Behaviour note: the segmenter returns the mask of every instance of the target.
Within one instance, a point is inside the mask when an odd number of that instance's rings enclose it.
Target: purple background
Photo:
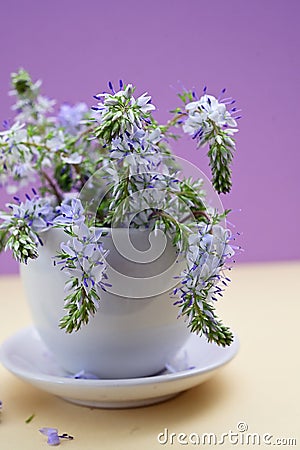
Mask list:
[[[104,89],[108,80],[115,82],[120,78],[137,85],[138,93],[148,90],[158,108],[155,116],[160,120],[167,121],[169,110],[177,104],[176,93],[182,85],[202,89],[205,83],[215,96],[225,85],[228,93],[234,96],[243,111],[243,118],[240,122],[240,132],[237,137],[238,150],[233,167],[234,189],[223,201],[225,206],[233,208],[234,212],[231,217],[238,231],[243,232],[240,242],[245,250],[238,261],[286,260],[299,258],[300,183],[299,178],[300,157],[299,144],[299,59],[300,29],[299,24],[300,2],[296,0],[253,0],[249,2],[238,0],[217,1],[187,0],[179,2],[172,0],[153,0],[149,2],[138,0],[115,1],[87,0],[83,1],[67,0],[44,2],[38,0],[12,1],[1,4],[0,120],[12,117],[7,91],[9,86],[9,74],[21,66],[30,71],[34,79],[41,78],[43,82],[43,93],[62,101],[76,102],[80,100],[92,104],[92,95]],[[174,149],[177,154],[196,164],[208,173],[203,150],[195,150],[192,140],[181,140]],[[16,265],[8,254],[0,256],[0,272],[16,271]],[[0,208],[9,198],[2,190],[0,194]]]

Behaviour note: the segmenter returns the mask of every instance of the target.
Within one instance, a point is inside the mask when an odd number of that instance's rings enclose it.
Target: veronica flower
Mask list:
[[[206,224],[199,226],[199,232],[192,234],[189,238],[189,248],[187,254],[188,268],[182,272],[181,286],[179,290],[181,293],[181,299],[178,304],[184,304],[186,298],[193,293],[194,297],[201,298],[207,303],[216,300],[217,296],[224,290],[219,286],[223,278],[221,271],[224,266],[225,262],[233,256],[234,252],[229,244],[230,234],[228,230],[219,225],[210,226]]]
[[[237,122],[229,111],[227,111],[225,104],[220,102],[213,96],[205,94],[198,101],[191,102],[186,105],[186,110],[188,114],[188,117],[183,125],[183,129],[186,133],[191,135],[198,140],[200,146],[204,145],[207,139],[207,137],[213,130],[215,126],[225,130],[225,133],[229,136],[237,132]]]
[[[132,174],[145,171],[153,170],[159,166],[163,159],[163,156],[158,145],[162,138],[160,130],[156,129],[150,132],[138,129],[135,130],[132,136],[126,134],[120,138],[120,137],[113,140],[111,146],[111,157],[123,162],[124,166],[129,167],[129,173]]]
[[[71,376],[71,378],[78,379],[99,379],[99,377],[90,372],[86,372],[85,370],[82,370]]]
[[[117,137],[126,133],[133,134],[136,128],[141,129],[142,127],[142,122],[148,118],[151,111],[155,109],[151,102],[151,97],[145,93],[136,99],[133,95],[134,87],[129,83],[124,89],[122,88],[117,92],[115,92],[111,84],[112,94],[108,93],[99,94],[94,97],[99,100],[100,100],[97,106],[92,108],[96,113],[95,117],[99,124],[95,131],[96,136],[103,139],[108,142]]]
[[[12,109],[17,111],[16,118],[18,121],[25,122],[29,124],[43,124],[46,122],[53,122],[53,119],[46,117],[46,115],[52,112],[55,105],[57,101],[44,96],[38,95],[34,102],[34,103],[27,98],[19,99],[16,103],[12,108]]]
[[[39,94],[40,88],[43,83],[39,80],[33,82],[28,72],[20,68],[19,72],[12,74],[12,84],[14,88],[9,94],[17,97],[17,103],[11,108],[17,112],[16,119],[22,122],[38,125],[44,124],[50,120],[45,116],[53,111],[53,106],[57,103],[53,100]]]
[[[74,224],[79,225],[85,221],[84,209],[80,200],[81,199],[73,198],[71,200],[69,199],[64,200],[61,205],[57,207],[56,211],[58,215],[53,222],[54,225],[72,225]]]
[[[11,203],[7,204],[11,211],[10,213],[5,213],[0,216],[5,222],[5,227],[10,222],[14,221],[15,219],[19,220],[23,220],[34,232],[40,232],[44,231],[49,228],[52,224],[53,220],[55,216],[54,209],[49,200],[45,198],[41,198],[35,193],[31,199],[27,193],[26,199],[23,203],[18,197],[15,197],[16,203]]]
[[[110,166],[110,162],[106,161],[104,161],[103,168],[102,168],[105,173],[107,173],[107,179],[108,177],[110,181],[111,180],[115,187],[117,188],[120,181],[120,176],[115,166]]]
[[[199,147],[209,144],[209,149],[208,154],[213,177],[212,179],[213,185],[218,193],[225,193],[230,191],[231,187],[231,171],[230,166],[235,148],[235,142],[232,137],[238,130],[236,120],[240,117],[234,117],[237,112],[236,107],[228,111],[225,105],[229,102],[219,100],[206,93],[198,100],[186,104],[187,118],[183,124],[183,130],[197,140]],[[230,104],[234,103],[234,100],[228,103]]]
[[[58,445],[60,444],[60,440],[63,439],[73,440],[74,438],[66,433],[64,433],[60,435],[58,433],[58,429],[54,428],[46,427],[44,427],[39,429],[39,430],[43,435],[47,436],[47,443],[50,445]]]
[[[49,151],[55,152],[66,149],[65,148],[65,136],[62,130],[58,130],[46,143],[48,148],[51,150]]]
[[[61,160],[66,163],[69,164],[73,165],[80,164],[83,160],[83,156],[78,153],[79,152],[75,152],[68,155],[61,155]]]
[[[234,254],[234,250],[233,249],[229,244],[229,242],[231,238],[231,234],[229,230],[228,229],[224,229],[221,225],[214,225],[212,228],[212,232],[214,237],[214,241],[215,251],[218,257],[221,259],[231,258]]]
[[[88,110],[88,106],[82,102],[74,105],[70,105],[66,104],[62,105],[59,112],[57,117],[59,125],[61,125],[69,134],[75,135],[78,131],[81,125],[81,122],[85,115]]]
[[[183,354],[179,354],[179,357],[178,355],[165,365],[165,369],[170,373],[174,373],[183,371],[187,370],[191,370],[195,368],[195,366],[191,366],[189,363],[189,359],[186,350]]]
[[[68,293],[65,299],[65,308],[68,312],[60,321],[61,328],[65,328],[67,333],[75,330],[79,330],[82,324],[88,322],[90,316],[94,316],[99,306],[99,302],[101,294],[101,290],[105,290],[108,285],[105,281],[107,278],[105,260],[108,252],[104,249],[101,241],[102,231],[98,229],[89,228],[83,223],[72,227],[72,238],[65,243],[61,243],[61,252],[57,254],[54,261],[55,265],[62,265],[61,269],[69,276],[64,288]]]
[[[10,209],[10,213],[1,213],[0,218],[3,222],[0,226],[0,230],[5,228],[8,232],[6,240],[5,249],[10,248],[13,252],[15,258],[21,262],[27,263],[28,258],[33,259],[38,257],[37,247],[42,244],[41,238],[39,237],[39,233],[48,229],[52,226],[52,221],[55,215],[54,210],[49,200],[40,197],[34,192],[34,197],[30,198],[27,194],[26,202],[21,202],[19,198],[15,197],[16,203],[11,203],[7,205]]]
[[[1,143],[5,143],[9,146],[13,146],[16,142],[20,142],[27,138],[27,132],[24,128],[25,124],[18,121],[16,121],[11,127],[1,132],[0,133],[0,141]]]
[[[6,185],[8,191],[12,193],[16,192],[18,188],[24,187],[29,181],[33,179],[34,171],[34,163],[37,154],[36,150],[28,145],[28,136],[23,124],[16,122],[13,126],[4,131],[0,132],[0,181],[2,185]],[[31,137],[30,139],[32,143],[36,144],[40,141],[38,137]],[[19,182],[19,187],[11,183],[12,179]]]
[[[64,264],[62,268],[71,278],[71,281],[66,283],[66,290],[73,290],[74,287],[82,286],[87,296],[92,289],[98,290],[105,287],[105,283],[103,280],[107,278],[105,272],[106,268],[105,259],[108,253],[104,248],[100,240],[102,236],[102,231],[98,229],[90,229],[83,223],[73,227],[74,236],[66,243],[61,244],[62,253],[56,257],[56,262],[60,261]]]
[[[38,118],[38,123],[40,119],[41,123],[44,119],[43,115],[44,116],[49,113],[53,112],[53,108],[57,102],[53,99],[51,99],[45,96],[39,95],[38,95],[36,103],[35,108]],[[51,117],[50,120],[51,122]]]
[[[222,267],[226,258],[230,258],[234,253],[233,249],[229,246],[230,234],[229,230],[225,229],[220,225],[213,225],[213,226],[205,224],[200,226],[198,232],[190,237],[190,244],[189,251],[187,256],[191,267],[192,265],[197,266],[197,270],[205,264],[212,274],[220,267]],[[206,279],[206,276],[202,277]]]

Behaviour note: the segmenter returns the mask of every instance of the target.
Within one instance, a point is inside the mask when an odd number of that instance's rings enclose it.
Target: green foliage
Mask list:
[[[213,177],[212,182],[214,187],[218,193],[226,193],[230,192],[232,184],[231,179],[231,170],[230,165],[232,161],[233,157],[233,152],[234,148],[228,143],[228,136],[221,130],[218,131],[219,140],[215,140],[209,149],[208,154],[210,161],[210,165]]]
[[[94,288],[89,292],[89,296],[87,296],[83,287],[77,286],[74,291],[69,294],[65,299],[65,309],[68,313],[60,320],[60,328],[64,329],[68,333],[79,330],[83,324],[87,324],[91,316],[92,316],[96,313],[97,309],[95,305],[100,299]]]
[[[191,290],[189,295],[185,299],[184,305],[182,307],[182,315],[188,318],[188,325],[193,333],[202,335],[203,333],[207,338],[208,342],[213,342],[224,347],[230,345],[233,340],[233,335],[229,328],[223,325],[221,321],[216,318],[214,306],[206,301],[207,295],[208,294],[207,290],[200,295],[195,291]]]
[[[6,230],[10,234],[6,242],[5,249],[8,248],[12,250],[14,258],[18,261],[26,264],[28,259],[35,259],[38,257],[37,244],[37,238],[25,221],[22,219],[12,218],[9,226]]]

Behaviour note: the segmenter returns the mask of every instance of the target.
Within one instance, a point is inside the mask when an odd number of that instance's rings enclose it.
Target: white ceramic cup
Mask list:
[[[54,354],[57,361],[64,369],[73,374],[83,370],[90,372],[101,378],[132,378],[152,375],[163,370],[167,361],[183,346],[190,334],[182,318],[178,318],[179,310],[174,304],[175,300],[170,294],[178,282],[177,276],[185,266],[185,261],[179,261],[172,243],[168,241],[164,251],[157,259],[154,252],[161,253],[161,236],[156,239],[152,234],[151,246],[154,253],[153,260],[149,257],[149,232],[140,230],[131,230],[130,237],[137,251],[138,262],[131,261],[137,256],[131,256],[132,248],[128,249],[129,261],[126,257],[126,245],[122,245],[121,254],[116,248],[113,241],[119,246],[118,242],[126,242],[125,229],[117,229],[113,231],[114,238],[110,235],[103,238],[104,245],[111,250],[107,259],[110,266],[107,272],[112,288],[107,292],[102,291],[100,306],[94,317],[77,332],[69,334],[59,328],[59,321],[65,314],[64,305],[66,274],[53,265],[53,257],[60,248],[60,243],[70,238],[60,229],[52,229],[42,234],[43,245],[39,250],[39,257],[35,260],[30,260],[27,265],[21,265],[21,275],[35,327],[49,350]],[[144,251],[146,262],[140,261]]]

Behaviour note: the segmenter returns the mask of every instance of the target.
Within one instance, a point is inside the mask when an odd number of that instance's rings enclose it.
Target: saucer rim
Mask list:
[[[29,381],[34,380],[37,382],[57,384],[61,385],[63,384],[73,386],[90,386],[94,388],[113,387],[140,386],[152,384],[170,383],[183,379],[214,372],[229,363],[235,357],[238,352],[240,347],[240,343],[237,335],[233,332],[234,339],[231,345],[222,349],[225,353],[219,356],[215,362],[201,367],[195,367],[176,372],[133,378],[103,379],[81,379],[58,375],[53,375],[19,368],[17,364],[13,364],[5,352],[5,347],[9,346],[15,340],[30,333],[35,333],[38,340],[39,344],[43,345],[42,340],[33,325],[31,325],[18,330],[3,341],[0,346],[0,362],[5,368],[17,376]],[[196,335],[191,334],[187,341],[180,351],[187,349],[192,345],[191,340],[201,339],[201,337]],[[53,356],[55,361],[55,354]]]

